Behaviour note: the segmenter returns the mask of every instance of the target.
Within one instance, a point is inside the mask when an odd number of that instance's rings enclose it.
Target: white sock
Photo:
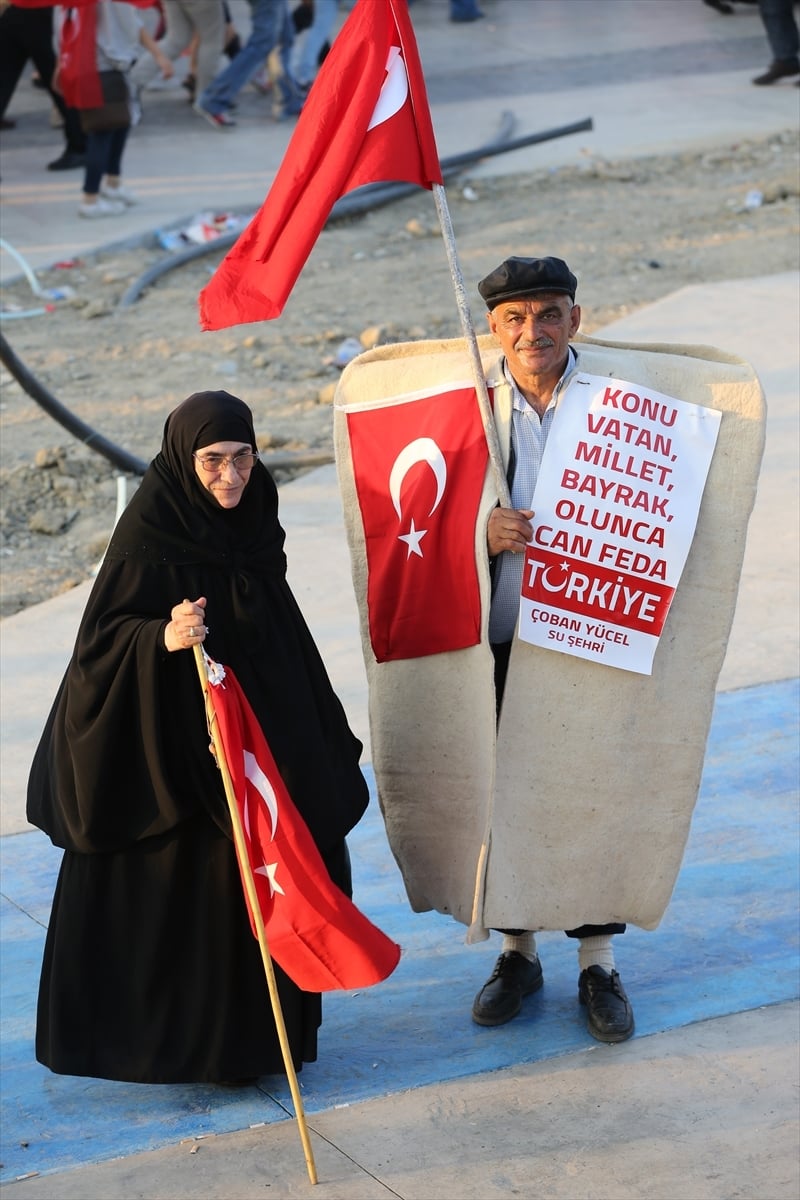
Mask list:
[[[609,973],[615,969],[615,959],[611,935],[600,935],[580,939],[578,948],[579,966],[581,972],[594,965],[602,966]]]
[[[537,955],[535,940],[535,936],[533,932],[524,932],[518,935],[508,934],[503,935],[502,953],[516,951],[532,962],[536,961]]]

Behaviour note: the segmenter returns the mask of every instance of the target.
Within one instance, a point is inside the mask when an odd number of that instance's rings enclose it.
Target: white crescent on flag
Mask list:
[[[366,132],[388,120],[402,108],[408,95],[408,78],[404,62],[399,47],[392,46],[389,51],[386,66],[387,74]]]
[[[426,462],[433,472],[436,482],[437,490],[435,499],[429,515],[435,511],[439,504],[445,491],[447,475],[446,463],[441,450],[433,439],[425,437],[416,439],[405,446],[397,456],[391,470],[389,484],[390,494],[398,519],[402,519],[400,496],[403,482],[410,468],[420,462]]]
[[[245,776],[261,797],[270,815],[271,821],[271,835],[274,840],[278,819],[278,808],[275,793],[268,779],[252,753],[244,750]],[[278,863],[269,863],[265,861],[262,866],[254,869],[255,873],[263,875],[269,883],[271,897],[278,893],[285,896],[284,890],[278,882],[276,876]],[[245,830],[248,841],[252,847],[253,841],[249,825],[249,813],[248,806],[244,804],[243,809]]]
[[[277,800],[272,786],[252,753],[244,750],[245,773],[246,777],[262,798],[270,815],[271,821],[272,838],[274,839],[278,821],[278,813]],[[248,827],[247,832],[249,838],[251,833]],[[245,816],[248,810],[245,805]]]
[[[389,484],[390,496],[399,520],[402,520],[401,501],[402,483],[411,467],[420,462],[425,462],[432,470],[436,483],[436,496],[428,516],[432,515],[440,503],[446,487],[447,472],[445,459],[436,442],[430,438],[419,438],[406,445],[397,456],[391,470]],[[426,529],[417,530],[412,517],[409,533],[398,535],[398,539],[407,543],[407,558],[414,554],[422,558],[423,554],[420,545],[421,539],[427,533]]]

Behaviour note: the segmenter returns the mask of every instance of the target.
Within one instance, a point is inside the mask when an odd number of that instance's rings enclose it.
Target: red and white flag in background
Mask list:
[[[98,0],[35,0],[13,0],[14,7],[32,9],[61,7],[66,10],[59,32],[57,87],[69,107],[81,110],[102,107],[103,95],[97,64],[97,44],[96,37]],[[126,3],[141,9],[152,7],[157,0],[114,0],[118,3]]]
[[[400,959],[400,947],[375,926],[331,880],[321,856],[280,775],[264,735],[233,672],[205,657],[209,676],[208,697],[216,719],[221,748],[230,773],[244,833],[270,953],[298,987],[311,992],[366,987],[390,976]],[[245,897],[254,934],[258,931],[245,891]]]
[[[475,645],[480,641],[481,613],[474,529],[489,455],[474,386],[453,385],[422,397],[399,397],[370,410],[356,405],[346,411],[354,475],[365,539],[368,574],[367,598],[371,644],[378,662],[442,653]]]
[[[406,0],[357,0],[323,63],[303,108],[293,135],[264,204],[232,248],[199,296],[200,324],[206,331],[278,317],[337,199],[366,183],[401,180],[429,188],[442,180],[421,65]]]

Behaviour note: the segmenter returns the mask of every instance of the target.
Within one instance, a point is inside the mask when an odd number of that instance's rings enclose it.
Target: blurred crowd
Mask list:
[[[252,87],[268,99],[271,119],[281,121],[296,118],[343,20],[357,0],[246,0],[246,5],[228,0],[75,0],[75,5],[30,6],[35,0],[0,0],[0,128],[11,132],[16,122],[6,114],[24,70],[32,66],[32,82],[49,94],[52,105],[51,124],[63,130],[64,148],[47,166],[50,171],[82,169],[85,175],[78,213],[86,218],[116,216],[137,199],[122,181],[122,160],[129,131],[140,121],[146,92],[164,86],[182,86],[196,116],[221,132],[235,127],[238,99],[244,87]],[[757,86],[800,81],[800,49],[796,0],[694,0],[724,16],[734,15],[737,5],[758,14],[770,55],[766,69],[751,80]],[[440,6],[444,18],[455,23],[478,23],[485,15],[477,0],[450,0]],[[535,4],[538,0],[510,0],[515,4]],[[424,5],[427,0],[403,0],[410,5]]]

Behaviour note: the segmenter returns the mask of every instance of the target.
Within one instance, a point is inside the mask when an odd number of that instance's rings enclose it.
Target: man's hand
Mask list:
[[[531,521],[534,515],[534,510],[520,510],[497,507],[491,513],[487,527],[487,544],[490,557],[494,557],[505,550],[514,553],[520,553],[532,538],[533,528]]]

